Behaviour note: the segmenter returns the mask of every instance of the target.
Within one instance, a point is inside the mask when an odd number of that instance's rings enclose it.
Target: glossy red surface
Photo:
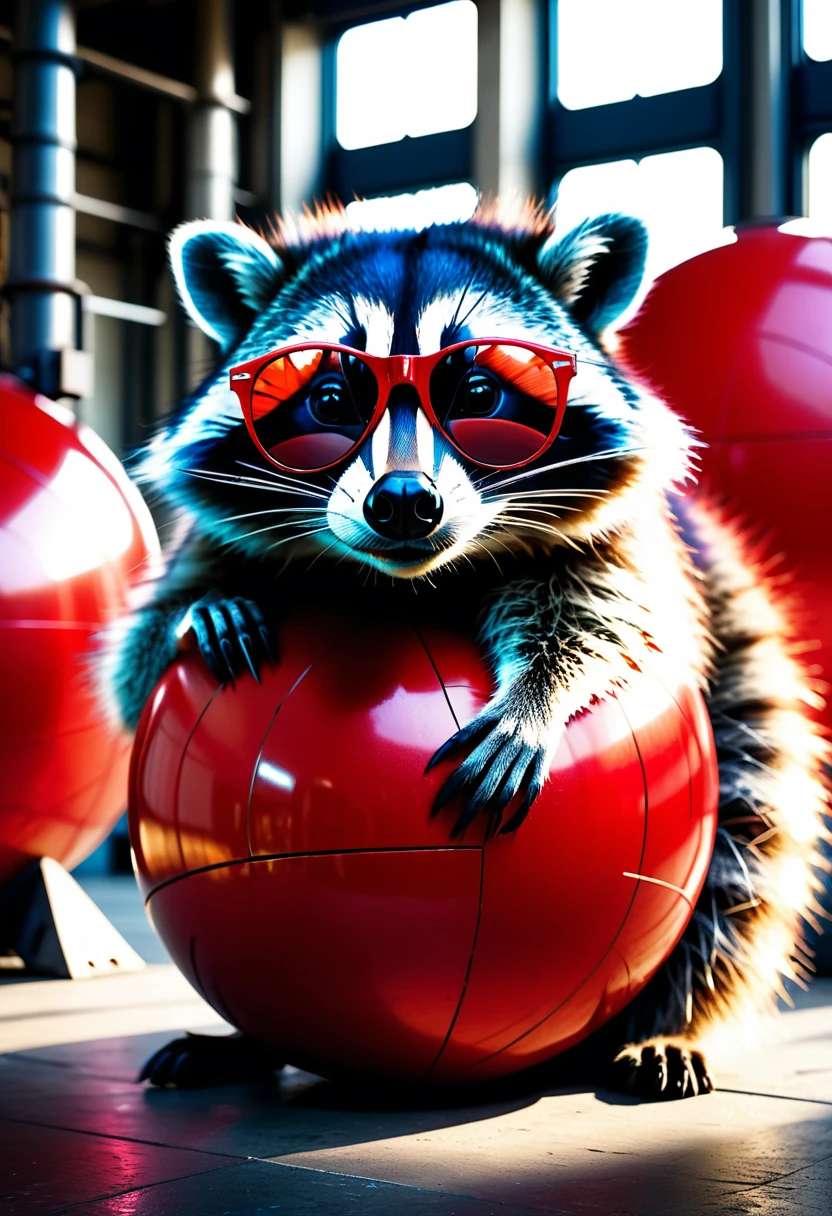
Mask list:
[[[739,231],[737,243],[702,254],[666,272],[657,281],[640,312],[620,334],[622,358],[705,436],[709,446],[700,454],[704,486],[770,538],[769,550],[785,554],[784,568],[795,572],[795,589],[802,604],[796,624],[805,639],[818,639],[819,649],[808,658],[819,665],[828,681],[832,675],[832,284],[832,239],[794,235],[768,224]],[[824,720],[832,726],[828,708]]]
[[[93,635],[127,607],[128,589],[158,545],[149,514],[112,453],[66,410],[30,392],[10,377],[0,375],[0,772],[0,886],[35,857],[49,855],[71,868],[101,841],[125,806],[129,740],[107,723],[92,686],[89,663]]]
[[[715,833],[716,771],[709,723],[698,691],[666,688],[646,672],[634,677],[633,689],[601,703],[569,724],[543,793],[520,832],[484,843],[479,824],[458,844],[450,842],[451,814],[429,820],[430,803],[450,764],[425,777],[423,768],[435,749],[486,701],[491,681],[471,640],[412,624],[306,615],[279,624],[281,664],[258,684],[248,678],[218,691],[197,655],[185,656],[169,670],[144,713],[136,741],[130,779],[130,822],[139,878],[154,923],[177,963],[199,991],[236,1026],[281,1046],[290,1061],[329,1074],[353,1070],[447,1081],[473,1081],[522,1069],[563,1049],[623,1008],[665,959],[684,929],[705,876]]]

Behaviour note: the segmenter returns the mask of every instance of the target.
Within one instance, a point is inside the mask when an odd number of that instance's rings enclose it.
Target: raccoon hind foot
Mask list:
[[[145,1064],[138,1078],[139,1084],[147,1079],[154,1087],[188,1089],[269,1081],[274,1072],[284,1066],[270,1048],[244,1034],[214,1035],[187,1034],[157,1050]]]
[[[274,646],[260,609],[255,602],[241,597],[230,598],[206,598],[195,603],[190,610],[187,623],[193,631],[202,657],[212,674],[220,684],[234,683],[237,677],[247,671],[259,682],[259,669],[264,662],[274,663]]]
[[[713,1091],[714,1084],[702,1053],[686,1045],[663,1040],[654,1040],[649,1042],[624,1048],[613,1060],[606,1079],[611,1088],[650,1101],[675,1100],[703,1095]]]

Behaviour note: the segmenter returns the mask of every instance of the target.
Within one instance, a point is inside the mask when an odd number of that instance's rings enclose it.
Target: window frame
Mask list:
[[[323,193],[333,195],[345,203],[359,198],[418,191],[422,189],[474,180],[474,136],[477,118],[465,128],[418,137],[406,136],[399,141],[355,149],[345,149],[338,143],[336,133],[337,78],[337,47],[342,34],[357,26],[397,17],[405,17],[418,10],[437,6],[444,0],[414,0],[414,2],[381,7],[371,14],[365,9],[353,14],[352,19],[346,13],[329,24],[323,48]]]
[[[640,97],[574,110],[568,109],[559,101],[557,89],[558,35],[558,0],[547,0],[548,87],[544,149],[544,172],[554,194],[562,177],[572,169],[626,159],[640,161],[643,157],[707,146],[715,149],[723,158],[723,215],[726,225],[741,219],[741,185],[739,175],[740,126],[740,7],[731,0],[723,0],[723,66],[720,75],[709,84],[648,97]]]
[[[803,0],[783,0],[784,6],[789,9],[784,35],[788,42],[788,69],[790,77],[790,121],[787,125],[787,152],[790,174],[787,199],[791,210],[798,215],[808,214],[808,159],[811,146],[820,135],[832,132],[832,60],[817,61],[810,58],[803,48]]]
[[[569,111],[557,98],[557,0],[539,0],[542,35],[543,85],[538,163],[532,169],[553,200],[559,180],[569,169],[705,146],[713,147],[723,158],[723,215],[726,226],[756,218],[752,198],[753,165],[748,152],[748,134],[754,103],[750,7],[739,0],[723,0],[723,67],[719,77],[708,85]],[[412,191],[464,181],[477,184],[475,147],[478,118],[467,128],[354,150],[341,149],[335,135],[336,47],[342,34],[354,26],[435,6],[438,0],[416,0],[359,8],[354,0],[329,0],[324,18],[323,73],[322,191],[344,200]],[[775,209],[781,215],[805,215],[808,208],[808,152],[816,137],[832,130],[832,61],[811,61],[803,49],[803,0],[780,0],[779,55],[773,69],[771,118]]]

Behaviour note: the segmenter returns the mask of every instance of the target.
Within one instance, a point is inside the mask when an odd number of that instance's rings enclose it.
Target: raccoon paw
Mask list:
[[[449,802],[457,800],[462,810],[451,833],[452,839],[461,836],[479,814],[487,815],[489,837],[500,830],[504,833],[515,831],[525,818],[543,786],[546,769],[544,748],[526,742],[517,731],[507,730],[501,709],[494,707],[483,712],[449,739],[432,757],[425,771],[467,747],[474,746],[468,756],[446,780],[436,795],[431,813],[434,818]],[[518,797],[520,802],[506,823],[501,823],[510,804]]]
[[[243,1084],[267,1080],[273,1072],[283,1066],[266,1046],[245,1035],[237,1034],[218,1036],[188,1034],[167,1044],[152,1055],[144,1066],[138,1078],[139,1083],[148,1080],[154,1087],[188,1089],[235,1084]]]
[[[657,1040],[648,1043],[625,1048],[613,1059],[608,1079],[611,1087],[646,1100],[672,1100],[692,1097],[713,1092],[714,1084],[702,1053],[681,1044]]]
[[[274,654],[270,634],[258,605],[250,600],[238,597],[229,599],[207,597],[192,605],[183,623],[183,631],[193,630],[200,653],[211,673],[221,684],[234,683],[238,676],[248,670],[259,683],[258,669],[264,661],[274,662]]]

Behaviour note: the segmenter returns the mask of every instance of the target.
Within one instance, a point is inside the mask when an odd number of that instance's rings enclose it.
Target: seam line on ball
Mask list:
[[[395,853],[425,853],[475,851],[482,852],[482,847],[478,845],[416,845],[412,846],[350,848],[342,848],[271,854],[262,854],[242,857],[198,867],[168,878],[157,884],[147,895],[144,900],[145,906],[154,895],[164,888],[191,876],[241,865],[270,861],[333,856],[390,854]]]

